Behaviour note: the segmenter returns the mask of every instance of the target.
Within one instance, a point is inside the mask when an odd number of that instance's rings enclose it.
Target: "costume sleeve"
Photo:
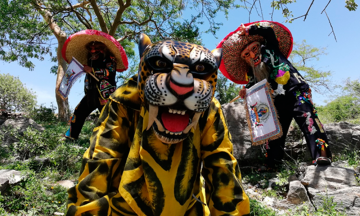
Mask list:
[[[278,84],[285,85],[287,84],[290,78],[290,66],[285,62],[280,63],[279,60],[281,53],[279,47],[279,43],[274,32],[273,28],[269,27],[265,27],[254,25],[252,25],[249,30],[249,35],[259,35],[265,38],[266,42],[266,45],[261,47],[262,51],[261,50],[262,56],[262,60],[268,67],[269,65],[270,71],[269,78],[273,80]]]
[[[109,199],[118,193],[118,189],[123,168],[122,161],[126,159],[129,149],[129,143],[128,134],[131,123],[127,116],[127,111],[124,106],[114,101],[110,100],[103,109],[99,118],[97,127],[94,128],[90,141],[90,146],[85,153],[82,160],[82,166],[78,183],[75,187],[68,189],[69,196],[67,206],[68,210],[67,215],[70,216],[79,215],[85,212],[91,212],[91,215],[104,215],[103,213],[108,211],[109,203]]]
[[[203,167],[202,174],[205,180],[206,194],[207,203],[209,207],[212,216],[225,215],[234,215],[232,216],[246,215],[250,213],[250,207],[249,200],[243,188],[241,180],[241,173],[237,161],[232,154],[233,146],[224,116],[222,112],[220,103],[214,98],[209,110],[209,113],[207,121],[201,135],[201,151],[203,163]]]
[[[261,27],[263,26],[252,25],[249,30],[249,35],[259,35],[263,37],[266,41],[266,47],[269,49],[276,50],[274,51],[279,51],[279,43],[277,39],[274,31],[273,28],[269,27]]]

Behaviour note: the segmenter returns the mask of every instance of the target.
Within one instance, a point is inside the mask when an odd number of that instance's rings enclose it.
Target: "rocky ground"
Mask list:
[[[311,158],[304,139],[299,129],[295,126],[291,126],[286,142],[286,151],[290,166],[288,170],[276,173],[259,173],[256,171],[264,151],[261,146],[252,146],[246,118],[246,114],[242,103],[223,104],[223,111],[227,121],[234,145],[234,155],[238,160],[242,170],[243,176],[244,186],[250,198],[255,199],[274,209],[280,214],[285,214],[290,209],[303,208],[307,208],[311,210],[316,210],[324,206],[324,202],[329,202],[334,203],[335,209],[347,215],[360,215],[360,164],[350,165],[345,161],[341,161],[333,162],[331,166],[317,166],[311,165]],[[341,122],[324,125],[333,154],[336,155],[345,151],[360,151],[360,126],[347,123],[348,122]],[[289,176],[286,183],[282,178]],[[258,180],[259,181],[252,181],[251,178]]]
[[[292,127],[288,135],[286,147],[287,159],[290,162],[284,163],[289,167],[275,172],[258,172],[257,170],[261,164],[261,159],[263,156],[263,151],[261,146],[252,146],[250,140],[250,136],[242,104],[237,103],[223,105],[223,109],[232,137],[234,145],[234,155],[238,160],[242,171],[244,188],[249,197],[258,201],[277,212],[277,215],[289,215],[290,210],[299,209],[308,209],[310,213],[322,208],[325,206],[334,207],[336,211],[349,215],[355,215],[360,216],[360,165],[349,164],[348,162],[340,160],[333,162],[331,166],[318,166],[310,165],[311,158],[309,157],[305,141],[299,131],[296,127]],[[334,154],[337,154],[345,150],[360,150],[360,126],[351,124],[344,122],[324,125],[330,140],[330,145]],[[41,132],[45,129],[32,120],[25,118],[16,118],[14,119],[0,119],[0,128],[16,128],[17,133],[22,134],[29,127]],[[22,181],[25,174],[16,170],[0,170],[0,191],[3,192],[7,188],[12,187]],[[48,187],[59,185],[66,188],[72,187],[75,183],[75,179],[71,179],[54,182],[49,182],[45,177],[44,182]],[[18,142],[16,138],[8,134],[0,134],[2,140],[0,148],[5,151],[11,143]],[[40,166],[46,166],[50,159],[33,156],[31,161],[35,161]],[[57,211],[56,215],[63,215],[63,213]],[[6,162],[0,158],[2,163]],[[17,160],[14,156],[12,160]]]

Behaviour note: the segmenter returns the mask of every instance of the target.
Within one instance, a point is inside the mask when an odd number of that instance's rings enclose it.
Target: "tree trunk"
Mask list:
[[[31,3],[40,13],[43,17],[45,21],[49,24],[49,27],[58,41],[57,55],[58,63],[58,68],[56,82],[55,91],[55,95],[58,107],[58,116],[59,120],[64,121],[68,121],[69,117],[69,109],[68,100],[62,100],[57,90],[59,88],[62,78],[64,75],[64,70],[67,66],[65,61],[62,57],[61,50],[67,38],[67,36],[65,32],[61,30],[61,29],[57,24],[53,18],[53,16],[50,11],[45,8],[43,8],[39,5],[43,5],[43,2],[34,0]]]
[[[65,32],[61,32],[60,36],[58,38],[57,36],[58,42],[57,55],[58,63],[58,67],[57,74],[55,91],[56,99],[58,107],[58,116],[59,120],[64,121],[68,121],[70,115],[69,111],[69,107],[68,100],[62,100],[57,89],[59,88],[63,77],[67,66],[65,61],[62,57],[61,50],[67,38]]]

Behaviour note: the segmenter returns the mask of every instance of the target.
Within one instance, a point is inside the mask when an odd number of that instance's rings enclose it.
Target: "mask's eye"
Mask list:
[[[198,66],[197,64],[195,68],[197,72],[201,72],[205,70],[205,66],[201,64],[198,64]]]
[[[249,54],[251,53],[247,52],[243,54],[242,58],[247,58],[251,55]]]
[[[165,68],[167,64],[165,61],[161,60],[157,60],[156,62],[156,66],[161,68]]]
[[[258,46],[257,45],[252,48],[253,51],[257,51],[258,50]]]

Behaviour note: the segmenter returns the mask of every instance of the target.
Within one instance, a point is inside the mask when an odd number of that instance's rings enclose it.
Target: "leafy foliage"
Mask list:
[[[31,109],[35,106],[36,102],[36,96],[32,90],[27,89],[19,79],[18,77],[15,77],[9,74],[0,74],[0,109],[4,111],[10,112],[17,111],[25,111]]]
[[[42,18],[30,4],[31,0],[13,0],[11,1],[0,1],[0,6],[1,10],[0,17],[0,60],[8,62],[17,61],[22,66],[30,69],[30,70],[34,69],[34,65],[31,59],[33,58],[43,60],[45,55],[52,55],[50,48],[44,41],[47,41],[52,34],[50,30],[42,20]]]
[[[351,120],[356,122],[353,123],[358,123],[358,119],[360,118],[360,84],[359,80],[354,80],[352,81],[348,79],[344,87],[340,87],[341,91],[341,95],[340,95],[333,100],[329,102],[324,106],[318,107],[319,115],[325,118],[327,122],[334,122],[347,121]]]
[[[229,102],[233,99],[239,95],[239,90],[240,92],[241,87],[227,79],[226,77],[219,72],[218,74],[216,90],[215,95],[215,97],[219,100],[220,104],[224,104]]]
[[[322,93],[324,88],[327,90],[331,90],[331,86],[329,78],[331,75],[331,71],[322,71],[318,69],[311,65],[307,65],[314,60],[318,61],[321,55],[324,55],[326,50],[325,48],[318,48],[306,43],[306,40],[304,40],[299,44],[294,42],[294,47],[292,52],[290,56],[290,60],[295,68],[300,72],[301,72],[306,82],[310,85],[312,89],[319,93]]]

